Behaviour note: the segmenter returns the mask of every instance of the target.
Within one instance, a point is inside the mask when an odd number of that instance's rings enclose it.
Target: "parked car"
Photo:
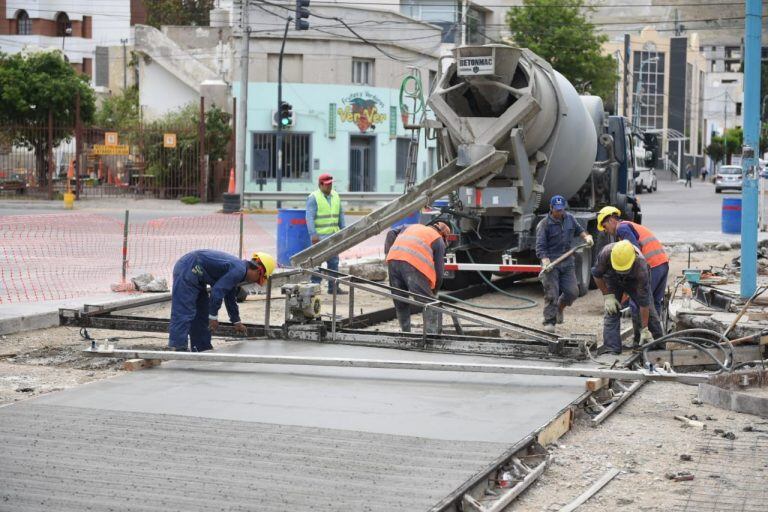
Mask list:
[[[657,190],[657,178],[653,168],[638,168],[635,172],[635,193],[639,194],[644,191],[653,192]]]
[[[742,167],[735,165],[722,165],[715,175],[715,189],[716,193],[720,193],[724,190],[742,190]]]

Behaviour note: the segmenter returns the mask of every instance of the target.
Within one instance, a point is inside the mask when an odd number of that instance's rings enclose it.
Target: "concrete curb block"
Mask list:
[[[55,310],[18,316],[14,317],[0,318],[0,335],[15,334],[21,332],[55,327],[59,326],[59,308],[53,309]],[[170,298],[171,293],[166,293],[150,294],[148,293],[128,298],[113,300],[100,300],[90,301],[86,298],[83,299],[83,304],[96,305],[107,307],[122,306],[127,306],[140,301],[144,300],[149,296],[165,296]],[[83,310],[83,307],[77,309]]]
[[[703,402],[727,410],[755,415],[764,418],[768,418],[768,398],[764,397],[760,397],[737,391],[733,391],[725,389],[713,385],[701,383],[698,389],[698,399]]]

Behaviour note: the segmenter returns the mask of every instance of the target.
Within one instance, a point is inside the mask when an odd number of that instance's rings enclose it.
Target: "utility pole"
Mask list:
[[[629,95],[628,91],[629,85],[629,73],[630,51],[630,34],[624,34],[624,51],[623,88],[623,117],[628,118],[628,107]]]
[[[724,122],[723,131],[724,159],[724,163],[728,164],[727,135],[727,111],[728,103],[730,98],[728,93],[726,90],[725,94],[724,105]]]
[[[127,88],[127,69],[128,65],[127,60],[127,51],[126,46],[128,39],[121,38],[120,41],[122,45],[123,49],[123,62],[124,66],[123,73],[123,90],[125,91]]]
[[[755,293],[757,285],[757,238],[758,176],[757,172],[758,162],[756,154],[759,150],[760,116],[759,117],[761,77],[761,52],[762,0],[746,0],[745,17],[745,57],[744,61],[745,71],[744,98],[744,145],[742,149],[742,169],[743,175],[741,233],[741,276],[740,289],[742,298],[749,298]]]
[[[247,109],[249,62],[250,29],[248,19],[248,4],[247,0],[240,0],[241,6],[241,36],[240,59],[240,75],[239,90],[236,126],[236,185],[240,193],[240,209],[242,209],[244,198],[245,179],[246,171]]]
[[[277,151],[277,160],[276,164],[277,192],[281,191],[282,184],[283,164],[283,148],[282,123],[280,117],[280,113],[282,110],[282,69],[284,52],[288,29],[293,17],[287,16],[279,57],[278,70],[278,95],[277,110],[278,116],[276,141]],[[281,201],[277,201],[277,209],[282,207]]]
[[[467,42],[467,24],[468,4],[467,0],[462,0],[461,23],[460,22],[461,28],[461,37],[460,42],[461,46],[466,46]]]

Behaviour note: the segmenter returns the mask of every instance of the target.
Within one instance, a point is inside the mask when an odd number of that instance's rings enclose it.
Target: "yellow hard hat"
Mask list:
[[[617,208],[613,206],[605,206],[599,211],[597,219],[597,226],[599,231],[604,231],[603,223],[606,218],[614,215],[621,216],[621,211]]]
[[[255,252],[252,256],[252,260],[260,262],[264,266],[265,270],[265,274],[267,278],[271,276],[273,272],[277,265],[275,260],[271,254],[264,252]]]
[[[622,240],[614,245],[611,251],[611,264],[614,270],[618,272],[626,272],[631,268],[636,258],[636,254],[635,247],[627,240]]]

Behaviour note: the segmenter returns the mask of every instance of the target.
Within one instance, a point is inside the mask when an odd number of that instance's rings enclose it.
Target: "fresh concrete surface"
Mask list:
[[[392,370],[274,366],[242,364],[172,362],[158,368],[137,372],[0,408],[0,510],[87,510],[86,504],[98,510],[226,510],[426,510],[524,436],[546,423],[584,391],[583,379]],[[274,340],[246,342],[229,347],[233,352],[267,354],[465,362],[494,362],[498,359]]]

